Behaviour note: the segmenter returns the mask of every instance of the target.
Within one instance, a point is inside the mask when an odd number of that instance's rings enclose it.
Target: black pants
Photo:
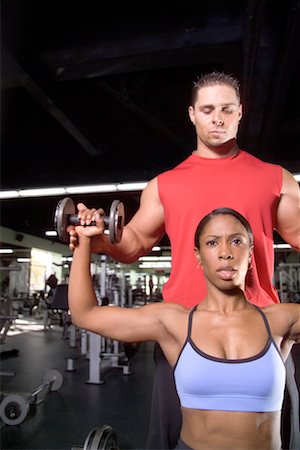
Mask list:
[[[289,399],[285,398],[285,402],[290,404],[289,405],[290,432],[289,447],[290,450],[300,450],[300,430],[299,407],[299,390],[296,383],[295,378],[295,367],[293,359],[291,353],[286,362],[286,374],[287,372],[286,381],[286,391]]]
[[[155,371],[154,376],[152,398],[152,406],[147,446],[148,449],[157,450],[161,449],[166,450],[175,448],[179,439],[182,420],[179,399],[176,391],[172,368],[166,360],[160,346],[156,344],[154,352]]]
[[[147,446],[148,449],[157,450],[161,449],[164,450],[176,448],[177,443],[179,439],[182,420],[179,400],[175,386],[172,369],[166,360],[162,351],[157,344],[154,352],[155,368],[152,398],[152,406]],[[299,394],[294,375],[295,369],[291,354],[286,362],[287,380],[286,384],[288,395],[290,399],[290,431],[289,450],[300,450],[299,415]]]
[[[175,450],[193,450],[190,447],[185,444],[185,442],[180,439],[179,440],[176,446]]]

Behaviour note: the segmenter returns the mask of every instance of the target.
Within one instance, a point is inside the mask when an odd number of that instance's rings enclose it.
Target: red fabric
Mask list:
[[[163,300],[182,304],[190,308],[199,303],[205,296],[207,292],[202,270],[197,269],[197,262],[193,252],[194,246],[194,234],[200,219],[214,209],[221,207],[227,207],[235,209],[247,218],[253,230],[255,249],[252,261],[253,268],[247,277],[246,290],[246,296],[252,303],[261,306],[279,302],[278,295],[272,283],[274,267],[273,230],[275,226],[276,208],[280,196],[282,184],[282,167],[264,162],[246,152],[241,150],[238,154],[228,158],[212,159],[202,158],[193,154],[173,169],[158,175],[158,187],[160,199],[164,207],[165,221],[165,227],[171,243],[172,255],[172,271],[169,279],[163,288]]]

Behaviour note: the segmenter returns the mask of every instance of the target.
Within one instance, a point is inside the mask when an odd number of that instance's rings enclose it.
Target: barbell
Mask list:
[[[110,425],[104,425],[100,428],[96,428],[90,431],[87,436],[84,443],[84,447],[72,447],[72,450],[119,450],[118,443],[118,437],[116,432]]]
[[[76,209],[73,200],[69,197],[65,197],[57,204],[54,215],[54,227],[60,240],[64,242],[69,242],[69,235],[67,231],[68,225],[73,225],[75,226],[80,225],[80,220],[76,214]],[[119,243],[121,240],[124,223],[124,204],[118,200],[114,200],[111,205],[109,216],[101,216],[105,227],[109,232],[109,238],[111,243]],[[95,221],[91,221],[90,226],[95,225]]]
[[[30,411],[30,407],[37,404],[37,396],[44,390],[48,389],[48,391],[56,391],[60,389],[63,383],[63,375],[56,369],[48,369],[45,373],[43,379],[43,383],[27,396],[13,393],[5,395],[0,405],[0,417],[3,422],[8,425],[18,425],[24,421]]]

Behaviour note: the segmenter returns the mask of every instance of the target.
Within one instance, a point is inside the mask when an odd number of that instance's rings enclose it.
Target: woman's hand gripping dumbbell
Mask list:
[[[95,226],[100,219],[103,222],[104,230],[108,230],[109,239],[111,243],[115,244],[121,241],[124,224],[124,220],[125,216],[123,203],[118,200],[114,200],[110,208],[110,212],[109,216],[105,216],[102,209],[97,210],[94,208],[90,210],[84,209],[80,210],[76,215],[76,210],[75,205],[72,199],[67,197],[60,200],[55,210],[54,219],[54,226],[60,240],[67,243],[70,239],[70,237],[68,229],[70,225],[76,226],[80,225],[85,226]]]

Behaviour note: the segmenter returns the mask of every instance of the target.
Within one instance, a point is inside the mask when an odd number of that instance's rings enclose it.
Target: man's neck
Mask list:
[[[214,147],[209,147],[200,143],[198,143],[197,151],[196,149],[193,153],[193,154],[205,158],[215,159],[224,158],[236,155],[239,151],[239,148],[236,142],[233,143],[231,142],[222,146]]]

